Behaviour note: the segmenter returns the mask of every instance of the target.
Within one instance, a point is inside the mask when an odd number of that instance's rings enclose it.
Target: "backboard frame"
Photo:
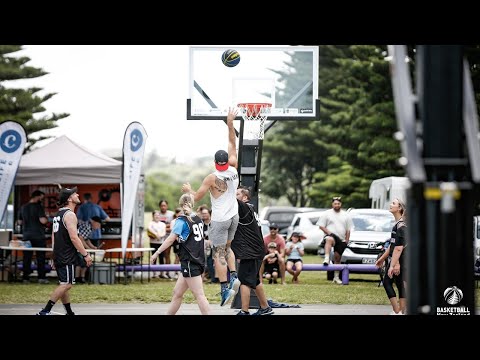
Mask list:
[[[202,85],[195,80],[195,70],[200,71],[196,67],[195,60],[204,53],[210,56],[218,56],[218,63],[222,66],[220,59],[222,52],[228,49],[235,49],[239,51],[241,55],[247,52],[257,52],[259,55],[269,51],[277,53],[272,53],[272,59],[280,52],[286,52],[290,54],[293,52],[304,52],[312,54],[312,63],[310,69],[307,62],[307,69],[312,71],[307,76],[311,76],[312,80],[306,81],[304,86],[298,93],[306,98],[309,104],[305,109],[291,108],[272,108],[272,112],[268,118],[269,121],[302,120],[319,120],[320,106],[320,102],[318,98],[318,74],[319,58],[318,46],[234,46],[191,46],[189,50],[190,61],[189,76],[189,94],[187,100],[187,120],[225,120],[229,106],[235,106],[234,101],[230,105],[218,104],[218,99],[211,99],[209,93],[209,89],[203,89]],[[197,96],[205,104],[201,105],[206,108],[199,111],[195,106],[193,96]],[[256,76],[249,76],[237,77],[232,75],[232,84],[236,80],[243,80],[256,79]],[[236,102],[256,102],[249,99],[242,99]],[[244,60],[242,57],[238,66],[242,66],[242,60],[247,61],[246,55]],[[275,92],[272,96],[272,103],[275,104]],[[241,120],[241,116],[237,116],[236,120]],[[294,100],[294,95],[288,104]],[[211,55],[206,52],[213,52]],[[229,69],[228,71],[236,71]]]

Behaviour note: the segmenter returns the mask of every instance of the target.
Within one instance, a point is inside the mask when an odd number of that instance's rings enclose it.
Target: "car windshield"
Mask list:
[[[367,231],[384,232],[388,232],[392,229],[394,222],[394,218],[389,214],[378,214],[356,213],[352,213],[351,215],[354,226],[354,231]]]

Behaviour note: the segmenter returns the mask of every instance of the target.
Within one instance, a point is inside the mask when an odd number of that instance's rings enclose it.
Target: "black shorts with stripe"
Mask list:
[[[205,269],[204,266],[198,264],[189,260],[181,260],[180,262],[181,270],[181,274],[185,277],[194,277],[199,276],[203,274]]]
[[[63,265],[59,266],[58,267],[56,263],[55,266],[58,278],[60,284],[75,284],[75,264]]]

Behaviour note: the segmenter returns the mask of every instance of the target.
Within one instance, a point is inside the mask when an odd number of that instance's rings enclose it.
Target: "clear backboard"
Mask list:
[[[232,46],[191,46],[189,52],[190,59],[189,94],[187,101],[187,120],[224,120],[230,107],[234,107],[241,103],[272,103],[268,120],[318,120],[319,114],[318,87],[318,46]],[[222,57],[223,51],[233,49],[238,51],[240,55],[240,62],[235,67],[228,67],[223,64]]]

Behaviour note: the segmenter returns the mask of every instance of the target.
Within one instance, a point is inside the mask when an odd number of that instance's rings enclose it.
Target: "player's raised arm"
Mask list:
[[[235,129],[233,123],[233,121],[237,115],[238,109],[234,108],[230,108],[227,116],[228,136],[228,161],[230,166],[237,168],[237,159],[236,138]]]

